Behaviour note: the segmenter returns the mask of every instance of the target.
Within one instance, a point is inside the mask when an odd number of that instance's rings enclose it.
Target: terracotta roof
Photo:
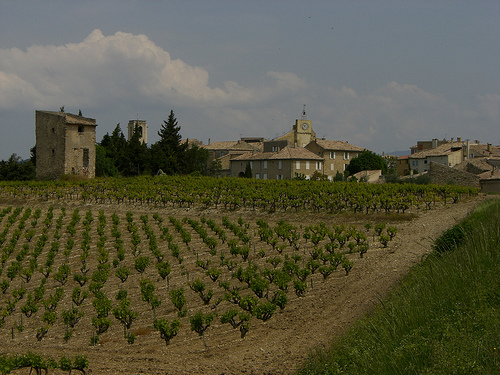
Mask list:
[[[470,144],[469,146],[470,150],[472,150],[476,153],[480,154],[487,157],[488,156],[500,156],[500,146],[496,146],[484,144]],[[488,146],[490,149],[490,151],[488,151]]]
[[[316,142],[319,146],[326,150],[330,150],[351,151],[357,151],[361,152],[365,150],[364,148],[353,145],[347,142],[341,141],[329,140],[317,139],[312,141],[312,142]]]
[[[247,143],[243,141],[220,141],[216,142],[212,142],[211,144],[201,146],[209,150],[248,150],[246,151],[260,150],[259,145],[255,145]]]
[[[298,147],[291,147],[287,146],[278,152],[269,152],[247,153],[237,157],[232,160],[282,160],[286,159],[299,160],[316,160],[321,161],[325,159],[304,148]]]
[[[457,151],[462,150],[463,145],[462,142],[455,142],[443,144],[433,149],[429,149],[417,152],[409,156],[409,158],[418,159],[422,158],[426,158],[430,156],[445,156]]]

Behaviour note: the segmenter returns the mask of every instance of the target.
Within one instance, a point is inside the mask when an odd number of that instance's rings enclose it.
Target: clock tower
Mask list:
[[[294,142],[296,146],[301,147],[305,147],[308,143],[316,138],[316,134],[312,129],[312,121],[307,119],[305,108],[305,104],[302,113],[301,118],[296,120],[296,124],[293,126],[294,134]]]

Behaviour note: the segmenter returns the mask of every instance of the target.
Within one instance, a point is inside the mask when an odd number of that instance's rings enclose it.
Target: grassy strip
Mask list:
[[[343,337],[326,350],[318,350],[310,356],[298,371],[299,375],[308,374],[500,374],[500,199],[490,199],[482,204],[464,221],[436,241],[436,250],[411,272],[388,298],[382,301],[372,314],[358,323]]]

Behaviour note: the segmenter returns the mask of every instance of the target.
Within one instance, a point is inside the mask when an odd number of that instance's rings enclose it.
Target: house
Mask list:
[[[321,139],[314,139],[305,146],[305,148],[323,158],[325,162],[325,173],[329,178],[335,176],[337,172],[343,173],[350,162],[351,159],[356,157],[365,149],[343,141],[336,141]]]
[[[449,141],[445,139],[441,140],[439,140],[436,138],[429,141],[417,141],[417,145],[415,146],[410,147],[411,153],[412,154],[423,151],[427,150],[434,149],[437,147],[447,143],[453,142],[453,139]],[[461,142],[461,138],[457,138],[457,142]]]
[[[464,153],[463,144],[460,140],[456,142],[448,142],[434,148],[412,153],[408,158],[410,169],[418,173],[428,172],[430,162],[436,162],[451,167],[462,162],[464,159]]]
[[[259,179],[284,179],[289,180],[299,176],[303,176],[308,179],[316,172],[324,174],[324,159],[310,151],[301,147],[294,147],[288,144],[283,147],[276,149],[276,151],[268,151],[270,147],[276,147],[271,141],[269,146],[264,145],[265,151],[254,153],[245,153],[230,160],[230,176],[243,177],[248,163],[252,171],[252,177]]]
[[[396,172],[398,176],[403,176],[408,175],[410,174],[409,157],[408,155],[405,155],[398,157],[396,163]]]
[[[222,141],[210,143],[209,145],[204,145],[200,146],[208,150],[209,154],[208,162],[211,163],[215,161],[220,163],[221,171],[221,176],[230,176],[230,160],[246,153],[262,152],[262,142],[252,139],[249,143],[243,140],[235,141]]]
[[[54,179],[62,176],[71,174],[84,176],[90,178],[95,177],[95,165],[96,153],[95,149],[96,139],[96,120],[94,119],[63,112],[41,111],[37,110],[35,113],[36,147],[36,176],[40,179]]]

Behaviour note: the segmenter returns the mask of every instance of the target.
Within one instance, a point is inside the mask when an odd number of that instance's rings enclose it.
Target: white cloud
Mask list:
[[[57,107],[64,103],[68,106],[94,105],[104,102],[108,103],[133,97],[148,101],[162,103],[169,101],[180,104],[193,103],[200,105],[248,104],[261,102],[286,90],[296,90],[304,84],[297,76],[291,73],[272,72],[267,75],[272,79],[266,81],[264,87],[251,88],[243,87],[235,82],[225,82],[223,88],[211,88],[208,84],[209,76],[207,71],[202,68],[190,65],[178,59],[171,59],[170,54],[143,35],[118,32],[110,36],[104,36],[100,30],[96,29],[80,43],[73,43],[60,46],[31,46],[24,52],[18,49],[0,50],[0,98],[9,98],[0,105],[6,107],[13,106],[24,100],[31,102],[38,107]]]
[[[219,87],[210,87],[208,71],[178,59],[172,59],[169,53],[145,36],[121,32],[106,37],[98,28],[81,42],[57,46],[31,46],[24,51],[16,48],[0,50],[0,108],[3,112],[0,127],[0,139],[9,137],[11,124],[22,124],[24,131],[14,134],[20,139],[0,145],[0,159],[8,157],[13,151],[21,154],[33,146],[33,109],[55,110],[64,104],[67,110],[83,109],[85,115],[96,118],[99,125],[98,132],[105,133],[118,122],[124,122],[139,112],[150,124],[152,143],[156,132],[154,127],[161,123],[170,109],[183,114],[179,119],[184,135],[194,138],[217,140],[237,139],[240,135],[270,137],[287,132],[301,112],[303,103],[307,105],[307,113],[318,136],[348,141],[356,145],[378,151],[403,150],[423,139],[459,137],[486,140],[499,138],[497,126],[500,119],[500,94],[477,95],[470,105],[458,105],[443,95],[425,91],[418,86],[392,81],[370,92],[357,91],[347,85],[337,88],[314,84],[292,72],[269,71],[264,77],[255,77],[253,86],[245,86],[233,81],[226,81]]]

